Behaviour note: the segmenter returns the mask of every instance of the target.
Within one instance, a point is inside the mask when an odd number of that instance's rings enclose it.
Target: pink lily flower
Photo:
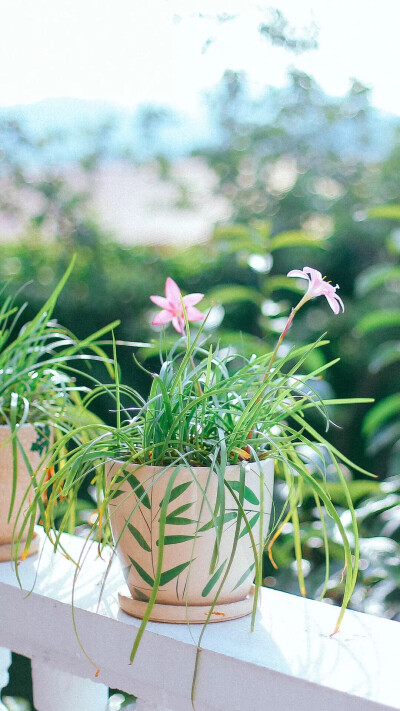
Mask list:
[[[330,283],[325,281],[320,272],[310,267],[304,267],[303,270],[292,270],[286,275],[289,277],[299,277],[308,280],[309,284],[307,290],[302,299],[299,306],[309,300],[318,296],[325,296],[330,306],[336,315],[340,312],[340,306],[344,312],[344,305],[342,300],[336,292],[337,289],[339,289],[339,285],[334,286]]]
[[[153,325],[162,325],[171,322],[176,330],[183,335],[185,332],[185,319],[183,306],[186,313],[187,320],[191,322],[203,320],[204,314],[194,306],[203,299],[204,294],[198,293],[190,294],[182,297],[179,287],[172,278],[168,277],[166,281],[165,290],[165,298],[160,296],[150,296],[151,301],[162,309],[155,317],[152,322]]]

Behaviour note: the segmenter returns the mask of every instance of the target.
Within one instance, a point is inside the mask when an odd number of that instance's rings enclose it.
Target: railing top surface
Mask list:
[[[299,710],[298,694],[307,701],[307,694],[313,690],[325,699],[325,708],[338,708],[339,699],[346,700],[346,709],[400,709],[400,675],[399,670],[400,624],[349,610],[346,614],[339,633],[331,637],[339,610],[330,605],[271,590],[264,589],[262,593],[254,631],[250,632],[250,618],[210,624],[204,635],[196,689],[201,709],[235,708],[224,703],[233,692],[238,704],[243,684],[250,700],[248,706],[242,701],[236,708],[251,708],[257,693],[275,691],[278,699],[271,708],[283,708],[291,700]],[[66,548],[83,564],[75,582],[74,598],[75,620],[80,640],[86,652],[100,670],[99,681],[135,693],[140,689],[149,696],[152,682],[167,700],[175,696],[174,709],[188,710],[197,642],[202,625],[148,624],[134,665],[129,666],[129,653],[140,621],[121,612],[118,607],[117,590],[126,590],[118,561],[113,561],[99,601],[108,561],[97,556],[97,546],[93,545],[82,554],[83,539],[65,536]],[[72,621],[71,589],[76,566],[58,553],[54,555],[47,542],[41,554],[27,559],[19,567],[21,591],[11,563],[0,563],[0,644],[31,657],[39,656],[62,668],[68,665],[72,673],[93,677],[95,669],[85,658],[74,633]],[[286,691],[290,695],[281,707],[278,702]]]

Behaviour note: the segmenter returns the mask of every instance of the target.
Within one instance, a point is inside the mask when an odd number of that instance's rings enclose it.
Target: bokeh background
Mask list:
[[[202,291],[213,308],[208,324],[211,339],[249,353],[271,350],[302,287],[285,274],[309,264],[338,284],[347,310],[336,318],[322,299],[310,303],[297,317],[285,345],[312,341],[327,330],[330,342],[320,359],[341,358],[319,386],[326,396],[375,398],[375,404],[350,406],[331,413],[335,424],[327,436],[348,458],[377,475],[373,480],[343,467],[353,496],[362,535],[360,577],[351,607],[400,620],[400,116],[398,24],[400,11],[391,0],[336,2],[282,0],[272,5],[246,2],[190,2],[117,0],[1,1],[0,94],[0,278],[13,289],[21,288],[19,302],[28,301],[27,316],[43,304],[75,252],[77,265],[57,305],[56,318],[81,338],[116,318],[122,320],[117,335],[120,340],[157,342],[149,294],[162,294],[167,275],[175,279],[184,292]],[[324,554],[319,519],[306,490],[300,515],[307,594],[317,598],[323,581]],[[287,523],[273,549],[277,570],[265,559],[265,585],[298,594],[291,528]],[[5,693],[9,709],[32,709],[29,672],[21,660],[13,665],[10,684]],[[149,383],[134,363],[130,348],[119,349],[123,379],[145,392]],[[334,527],[329,530],[332,565],[328,602],[340,602],[340,560]],[[283,483],[276,483],[276,507],[283,506],[287,493]],[[88,490],[80,527],[96,505]],[[106,420],[112,417],[105,403],[98,403],[98,413]],[[329,489],[338,506],[344,505],[333,481]],[[114,697],[114,709],[123,708],[123,696]]]

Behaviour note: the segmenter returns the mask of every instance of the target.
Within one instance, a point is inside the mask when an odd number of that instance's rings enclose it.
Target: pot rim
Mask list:
[[[188,469],[195,472],[198,470],[202,471],[211,469],[211,465],[207,466],[189,466],[183,463],[172,464],[163,466],[132,462],[127,461],[114,458],[109,458],[105,463],[106,465],[117,464],[124,466],[130,466],[143,469],[150,469],[156,472],[165,471],[179,467],[183,469]],[[236,464],[227,464],[224,470],[235,470],[243,464],[246,468],[254,467],[259,468],[259,464],[263,465],[274,464],[274,457],[270,456],[257,462],[254,461],[250,462],[243,462]]]

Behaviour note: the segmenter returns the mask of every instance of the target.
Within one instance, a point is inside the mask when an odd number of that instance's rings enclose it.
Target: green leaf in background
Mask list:
[[[206,302],[210,304],[213,302],[224,305],[231,303],[235,303],[243,301],[249,301],[258,305],[261,306],[264,299],[258,290],[243,286],[237,285],[230,286],[222,287],[208,291]]]
[[[297,293],[304,293],[304,287],[299,286],[296,279],[291,278],[281,275],[267,276],[269,277],[265,281],[263,287],[263,291],[265,296],[269,296],[278,290],[283,289],[291,291]],[[299,278],[299,282],[301,281]]]
[[[392,341],[383,344],[377,347],[370,362],[369,367],[370,372],[376,373],[384,368],[393,364],[400,360],[400,342]]]
[[[367,212],[368,217],[373,218],[383,218],[396,220],[400,220],[400,205],[380,205],[369,209]]]
[[[379,492],[381,484],[377,481],[365,480],[348,481],[348,486],[352,499],[355,503],[366,497],[367,497]],[[346,497],[338,482],[328,482],[325,486],[326,491],[335,503],[345,507],[346,504]],[[304,500],[308,498],[313,498],[313,494],[312,487],[307,484],[303,488],[302,494]]]
[[[265,250],[267,246],[267,240],[272,228],[271,223],[267,221],[257,224],[235,224],[216,227],[213,234],[213,240],[218,243],[223,245],[223,251],[226,253],[233,253],[239,250],[245,250],[253,253],[261,250]]]
[[[398,282],[400,285],[400,267],[389,264],[383,264],[371,267],[360,274],[357,279],[355,285],[357,296],[364,296],[374,289],[392,282]]]
[[[19,697],[15,697],[5,696],[2,700],[5,707],[6,711],[32,711],[31,704],[25,699]],[[1,701],[0,703],[0,709],[1,707]]]
[[[373,434],[370,438],[367,450],[369,454],[373,456],[378,452],[387,447],[395,444],[400,441],[400,419],[380,428],[377,432]]]
[[[272,251],[283,248],[304,246],[322,249],[326,249],[326,246],[323,241],[318,240],[313,237],[311,233],[301,230],[289,230],[281,233],[271,238],[268,246],[270,251]]]
[[[364,335],[373,331],[383,328],[398,326],[400,326],[400,310],[387,310],[385,311],[373,311],[364,315],[358,322],[356,326],[356,329],[359,334]]]
[[[384,422],[400,413],[400,393],[396,393],[385,398],[372,407],[364,418],[363,429],[364,434],[370,435],[376,431]]]

